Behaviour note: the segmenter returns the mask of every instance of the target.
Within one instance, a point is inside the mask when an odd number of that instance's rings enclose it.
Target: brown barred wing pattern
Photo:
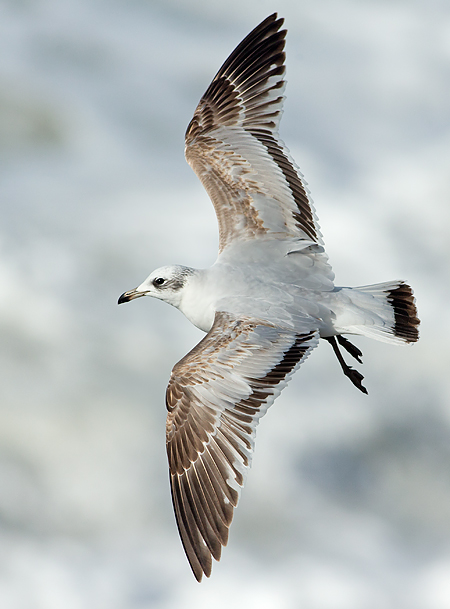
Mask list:
[[[174,510],[182,542],[195,577],[200,581],[203,574],[210,576],[213,558],[219,561],[222,547],[227,544],[229,528],[246,472],[250,465],[257,423],[287,383],[291,376],[319,341],[317,331],[300,334],[255,319],[239,319],[227,313],[217,312],[212,328],[202,341],[174,367],[167,390],[166,402],[168,411],[166,439]]]
[[[202,182],[214,205],[219,225],[219,250],[223,251],[232,241],[262,238],[292,238],[303,239],[322,244],[321,236],[312,202],[303,177],[282,141],[278,138],[278,127],[282,112],[285,68],[285,30],[281,28],[283,21],[273,14],[256,27],[238,46],[223,65],[200,101],[186,132],[186,158]]]

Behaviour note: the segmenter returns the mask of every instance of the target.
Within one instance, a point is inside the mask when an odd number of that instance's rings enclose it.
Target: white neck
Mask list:
[[[181,301],[178,307],[181,312],[187,317],[187,319],[197,327],[205,332],[209,331],[213,325],[215,314],[214,301],[206,279],[207,270],[196,270],[184,287],[181,296]]]

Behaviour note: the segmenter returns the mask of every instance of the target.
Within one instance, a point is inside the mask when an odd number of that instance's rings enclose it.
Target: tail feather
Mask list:
[[[417,316],[417,310],[415,305],[415,301],[412,290],[409,285],[402,282],[395,288],[388,291],[387,299],[391,303],[394,310],[395,322],[393,331],[396,337],[404,339],[408,343],[415,342],[419,339],[418,325],[421,323]]]
[[[419,337],[418,327],[420,323],[411,286],[401,281],[351,288],[337,288],[336,292],[341,306],[335,308],[336,321],[335,326],[336,336],[324,336],[330,342],[344,373],[359,390],[367,394],[366,388],[362,384],[363,377],[361,373],[346,364],[338,347],[338,343],[361,364],[362,353],[358,348],[341,335],[345,333],[364,335],[378,340],[403,344],[416,342]]]
[[[353,288],[343,288],[344,295],[350,301],[346,307],[345,322],[341,325],[338,318],[339,333],[349,333],[362,335],[386,342],[395,342],[400,344],[417,342],[419,336],[418,327],[420,323],[417,314],[414,295],[411,287],[402,281],[395,281]]]

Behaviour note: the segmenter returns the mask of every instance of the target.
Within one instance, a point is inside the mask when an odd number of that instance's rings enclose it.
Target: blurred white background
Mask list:
[[[7,609],[158,609],[228,607],[252,609],[447,609],[450,605],[450,386],[449,376],[450,4],[445,0],[146,0],[0,0],[0,334],[1,382],[0,427],[0,607]],[[281,134],[309,182],[338,285],[358,285],[394,279],[407,279],[415,290],[422,322],[420,343],[402,349],[360,338],[368,397],[357,391],[343,375],[328,344],[320,345],[260,424],[253,466],[231,529],[230,542],[209,580],[197,585],[186,562],[172,513],[166,463],[164,390],[172,367],[202,336],[177,310],[146,298],[118,308],[117,296],[140,283],[154,268],[171,262],[203,267],[214,263],[217,247],[216,219],[206,194],[183,158],[184,132],[199,99],[224,59],[251,29],[275,9],[286,18],[288,85]]]

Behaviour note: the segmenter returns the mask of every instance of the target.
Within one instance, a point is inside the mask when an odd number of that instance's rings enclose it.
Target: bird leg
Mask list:
[[[366,388],[362,385],[363,375],[358,371],[354,369],[346,363],[340,351],[335,336],[325,337],[326,339],[331,345],[344,373],[359,390],[366,394],[368,393]],[[360,358],[362,354],[358,348],[356,347],[346,339],[338,335],[338,341],[357,361],[361,362]]]
[[[337,335],[336,338],[340,345],[351,355],[360,363],[362,364],[362,352],[353,344],[347,339],[341,335]]]

